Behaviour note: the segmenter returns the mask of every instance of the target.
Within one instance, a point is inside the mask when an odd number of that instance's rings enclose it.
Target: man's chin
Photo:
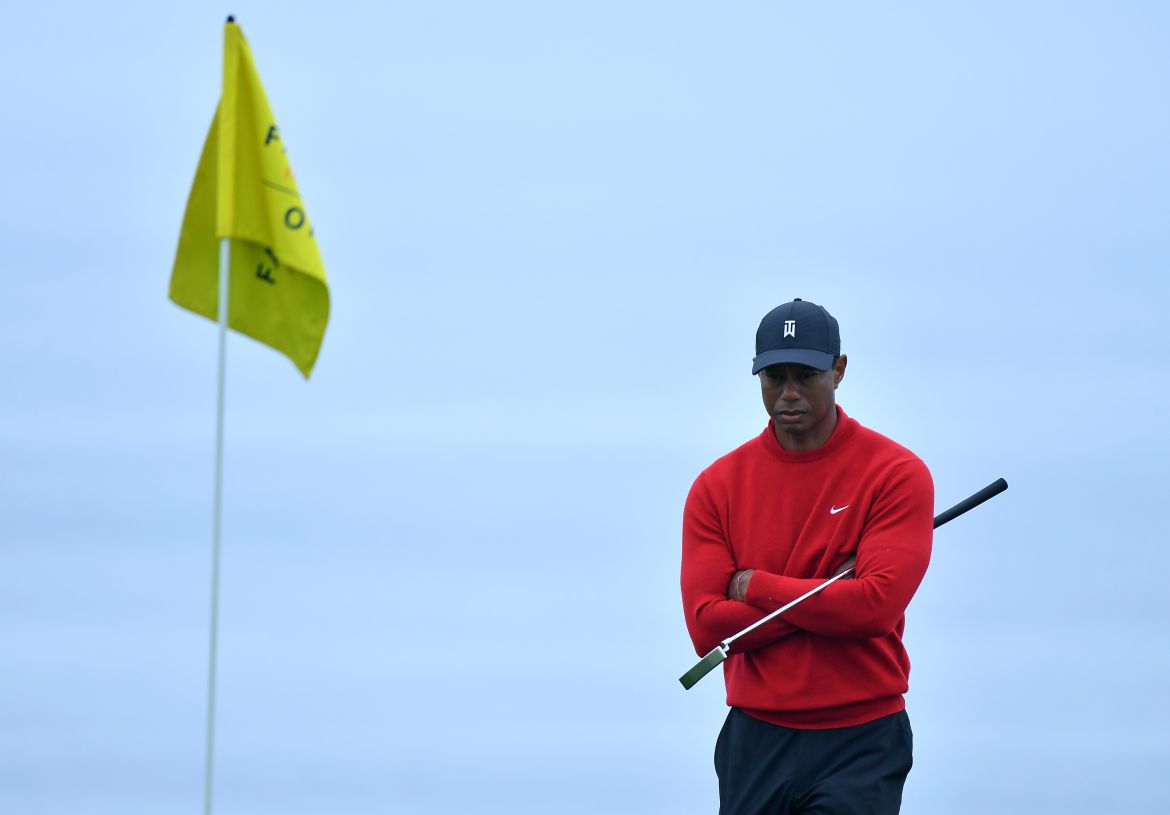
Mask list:
[[[775,426],[776,432],[778,436],[796,441],[802,439],[807,435],[809,428],[806,423],[794,424],[786,424],[782,425],[778,423]]]

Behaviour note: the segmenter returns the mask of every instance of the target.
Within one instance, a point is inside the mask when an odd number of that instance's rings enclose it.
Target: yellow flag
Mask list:
[[[329,298],[324,266],[281,139],[280,133],[241,30],[230,19],[225,26],[223,86],[220,102],[201,155],[185,212],[168,295],[177,305],[218,321],[218,239],[230,238],[229,326],[287,355],[307,379],[313,367],[328,320]]]

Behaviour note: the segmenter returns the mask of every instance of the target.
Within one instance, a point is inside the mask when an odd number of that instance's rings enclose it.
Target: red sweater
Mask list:
[[[698,476],[687,498],[684,515],[681,585],[686,622],[698,654],[705,654],[723,640],[826,580],[850,555],[857,554],[856,579],[842,579],[736,643],[724,665],[728,704],[766,721],[794,728],[817,729],[857,725],[903,709],[910,665],[902,640],[905,610],[927,569],[932,541],[933,485],[928,469],[913,453],[845,415],[838,405],[838,424],[825,446],[809,452],[787,452],[778,444],[771,422],[761,435],[716,461]],[[737,569],[753,569],[745,603],[727,599],[728,582]]]

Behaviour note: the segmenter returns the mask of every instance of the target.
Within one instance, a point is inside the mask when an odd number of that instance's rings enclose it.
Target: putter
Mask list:
[[[770,613],[758,621],[721,642],[689,670],[678,679],[685,689],[690,689],[703,677],[727,658],[732,643],[768,622],[852,572],[851,567],[830,578],[804,594]],[[1007,489],[1008,485],[1004,478],[999,479],[935,517],[933,521],[933,528],[937,528],[972,509]]]

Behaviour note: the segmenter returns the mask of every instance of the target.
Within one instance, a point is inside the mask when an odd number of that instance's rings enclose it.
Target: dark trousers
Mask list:
[[[899,811],[904,783],[912,764],[912,731],[905,711],[856,726],[823,730],[798,730],[762,722],[732,707],[720,733],[715,750],[715,766],[719,781],[720,815],[794,815],[799,812],[820,815],[894,815]]]

